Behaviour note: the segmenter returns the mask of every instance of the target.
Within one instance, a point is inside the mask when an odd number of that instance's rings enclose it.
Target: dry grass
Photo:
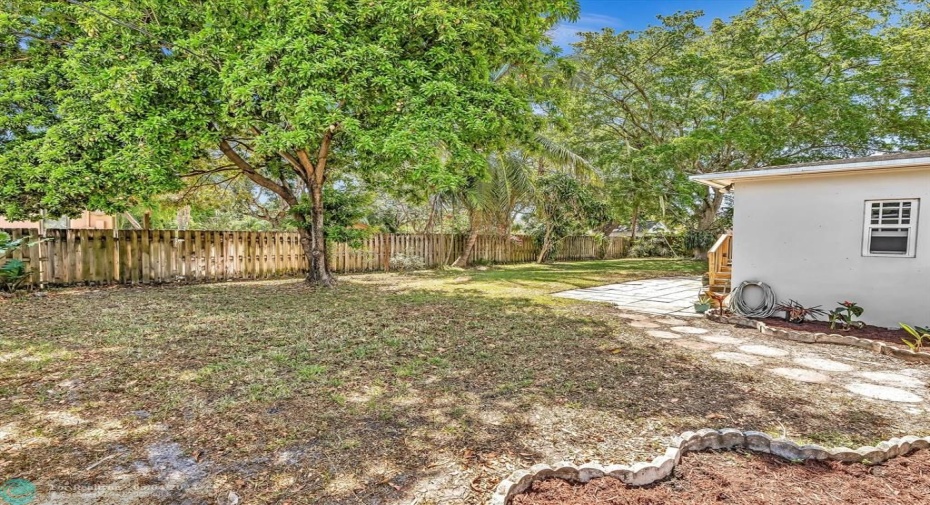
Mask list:
[[[147,494],[144,503],[211,502],[233,491],[247,503],[479,503],[508,470],[559,458],[619,462],[652,457],[668,436],[686,429],[710,425],[789,432],[829,444],[873,442],[899,433],[902,426],[927,427],[901,413],[864,408],[841,395],[810,399],[802,386],[755,374],[734,364],[708,363],[703,355],[643,338],[641,331],[626,326],[611,307],[549,297],[550,292],[645,277],[699,273],[704,265],[688,261],[628,260],[499,268],[487,270],[345,276],[334,290],[316,290],[294,281],[60,291],[43,298],[28,297],[0,302],[0,446],[0,476],[29,478],[45,493],[68,486],[119,484],[103,490],[105,500],[128,501],[127,486]],[[91,501],[88,492],[67,498],[61,502]]]

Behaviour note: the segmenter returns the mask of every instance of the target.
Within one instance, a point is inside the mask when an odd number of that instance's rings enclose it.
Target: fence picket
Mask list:
[[[230,279],[258,279],[301,274],[308,267],[297,232],[132,230],[47,230],[45,237],[51,240],[29,250],[24,248],[13,252],[13,257],[25,261],[32,272],[31,282],[36,285],[55,285],[171,282],[176,280],[197,281],[218,281]],[[429,268],[449,264],[461,254],[467,237],[456,234],[393,234],[381,233],[365,238],[358,249],[343,243],[329,244],[330,269],[336,273],[390,271],[390,257],[401,254],[421,256]],[[511,236],[479,235],[471,260],[504,264],[535,261],[539,247],[531,237],[523,235]],[[562,239],[555,256],[558,261],[623,258],[627,252],[629,239],[625,237],[612,237],[605,242],[590,236],[573,236]],[[5,230],[15,239],[26,236],[38,237],[38,229]]]

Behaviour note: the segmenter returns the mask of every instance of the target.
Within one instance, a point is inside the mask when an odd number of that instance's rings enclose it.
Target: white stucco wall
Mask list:
[[[745,280],[759,280],[771,285],[779,300],[795,299],[806,306],[821,305],[827,310],[835,309],[837,301],[849,300],[857,302],[866,309],[862,319],[873,325],[895,327],[901,322],[923,325],[930,324],[930,167],[915,170],[814,176],[797,176],[737,182],[734,189],[735,197],[733,252],[733,280],[735,285]],[[920,198],[917,232],[916,258],[862,256],[864,203],[867,199]]]

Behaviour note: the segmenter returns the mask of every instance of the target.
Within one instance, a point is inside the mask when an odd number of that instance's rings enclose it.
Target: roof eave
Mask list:
[[[854,172],[911,168],[930,167],[930,157],[853,163],[840,163],[825,165],[803,167],[775,168],[705,174],[690,176],[690,180],[720,189],[728,187],[739,180],[768,178],[803,175],[826,174],[836,174]]]

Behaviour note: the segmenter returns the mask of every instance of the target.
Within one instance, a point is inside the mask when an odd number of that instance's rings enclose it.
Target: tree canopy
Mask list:
[[[181,188],[181,177],[197,173],[197,160],[211,160],[211,172],[235,171],[282,198],[306,232],[305,249],[312,262],[311,279],[328,284],[323,234],[323,189],[332,170],[390,173],[391,179],[445,188],[483,171],[487,161],[477,148],[492,146],[506,138],[531,135],[534,120],[524,88],[513,79],[490,79],[491,74],[508,65],[526,74],[543,61],[547,30],[558,20],[578,13],[575,1],[467,2],[424,0],[353,1],[269,0],[200,3],[158,0],[139,2],[117,0],[54,2],[27,0],[15,3],[0,21],[3,34],[2,130],[7,132],[0,147],[3,213],[14,218],[45,211],[70,214],[85,206],[105,210],[123,210],[140,198]]]
[[[604,171],[628,211],[648,206],[654,211],[685,204],[702,229],[711,226],[724,197],[686,182],[689,175],[808,160],[867,154],[878,151],[917,149],[930,144],[930,66],[926,49],[915,48],[915,41],[930,38],[926,8],[905,9],[905,4],[892,0],[762,0],[729,21],[714,20],[706,30],[698,21],[701,12],[687,12],[660,18],[661,23],[640,32],[616,32],[610,29],[584,34],[570,59],[577,68],[569,83],[577,93],[563,110],[569,119],[573,144],[590,152],[591,159]]]
[[[761,0],[729,20],[705,20],[700,12],[678,12],[641,31],[586,32],[568,55],[559,58],[546,37],[556,22],[578,16],[577,1],[470,2],[463,0],[251,0],[224,2],[93,0],[7,0],[0,15],[0,213],[13,219],[94,209],[115,212],[179,204],[199,190],[196,213],[206,221],[212,201],[226,209],[213,222],[264,220],[268,226],[297,228],[311,267],[308,281],[331,284],[325,258],[327,239],[355,243],[366,232],[360,221],[381,222],[387,230],[467,232],[471,246],[480,233],[508,234],[517,227],[539,230],[549,252],[564,233],[607,233],[628,222],[634,235],[639,221],[661,221],[679,231],[687,227],[696,253],[725,223],[720,218],[725,196],[688,181],[691,175],[810,160],[930,147],[930,7],[926,0]],[[456,262],[468,264],[470,245]],[[226,188],[217,194],[205,188],[212,184]]]

